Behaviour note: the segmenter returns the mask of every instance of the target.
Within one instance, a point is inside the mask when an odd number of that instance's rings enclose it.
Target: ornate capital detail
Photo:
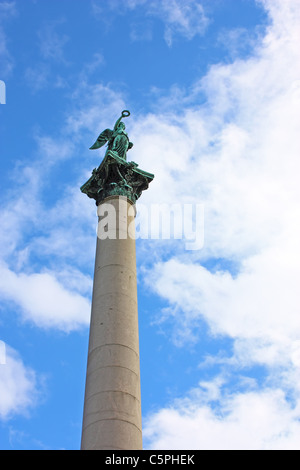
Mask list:
[[[82,192],[86,194],[89,198],[95,199],[97,206],[105,199],[112,196],[125,196],[134,204],[141,195],[143,191],[147,189],[154,176],[153,174],[140,170],[135,162],[128,162],[119,156],[116,151],[108,150],[102,162],[98,168],[93,170],[92,175],[88,181],[80,188]]]

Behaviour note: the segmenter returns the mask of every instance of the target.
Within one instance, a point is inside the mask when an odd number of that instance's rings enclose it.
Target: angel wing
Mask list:
[[[105,129],[98,137],[95,143],[89,148],[92,149],[97,149],[101,147],[111,140],[113,135],[113,131],[110,129]]]

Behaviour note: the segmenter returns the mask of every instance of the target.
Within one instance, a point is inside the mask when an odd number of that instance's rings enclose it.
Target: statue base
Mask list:
[[[98,168],[93,170],[91,178],[80,188],[82,192],[86,194],[89,198],[95,199],[97,206],[105,199],[112,196],[122,196],[126,197],[134,204],[141,195],[143,191],[147,189],[154,176],[153,174],[140,170],[135,162],[129,162],[119,157],[115,151],[108,150],[102,162]]]

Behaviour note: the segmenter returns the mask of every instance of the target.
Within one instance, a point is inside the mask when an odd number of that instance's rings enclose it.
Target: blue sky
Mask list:
[[[0,234],[0,449],[79,449],[80,442],[97,219],[95,204],[78,190],[103,157],[103,151],[88,151],[100,131],[112,126],[124,108],[132,112],[125,125],[134,146],[129,155],[144,170],[155,174],[155,180],[141,198],[140,204],[202,204],[204,208],[204,246],[198,250],[188,251],[183,240],[137,240],[137,257],[144,447],[150,449],[300,449],[300,394],[299,382],[300,348],[299,291],[299,147],[300,71],[299,42],[300,0],[90,0],[0,0],[0,78],[6,87],[6,105],[0,93],[1,215]]]

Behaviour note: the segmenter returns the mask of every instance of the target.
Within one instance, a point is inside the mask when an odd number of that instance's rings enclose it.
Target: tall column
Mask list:
[[[89,346],[81,446],[82,450],[113,449],[142,449],[142,435],[138,320],[136,268],[135,239],[128,235],[128,227],[134,228],[134,217],[132,204],[127,197],[112,196],[103,200],[98,206],[98,218],[105,220],[106,209],[114,208],[116,225],[108,223],[105,239],[97,239]]]
[[[153,174],[141,170],[135,162],[127,162],[127,151],[134,145],[129,140],[122,119],[130,115],[129,110],[124,110],[115,125],[113,130],[107,129],[102,132],[91,149],[97,149],[108,143],[106,154],[98,168],[93,170],[90,179],[81,187],[81,191],[97,202],[100,232],[97,239],[88,357],[81,448],[85,450],[125,450],[142,449],[142,435],[138,323],[136,266],[134,221],[135,214],[132,209],[138,199],[154,178]]]

